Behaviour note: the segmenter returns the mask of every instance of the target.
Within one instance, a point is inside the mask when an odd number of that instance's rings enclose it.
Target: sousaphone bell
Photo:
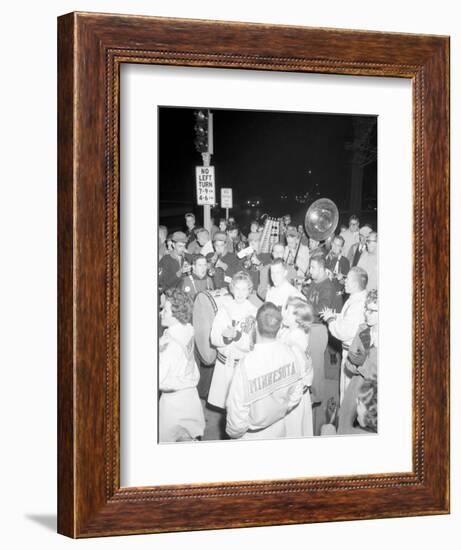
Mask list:
[[[304,225],[306,232],[309,237],[318,241],[324,241],[334,234],[339,221],[339,214],[338,209],[334,202],[327,198],[322,198],[315,201],[308,209],[305,216]]]

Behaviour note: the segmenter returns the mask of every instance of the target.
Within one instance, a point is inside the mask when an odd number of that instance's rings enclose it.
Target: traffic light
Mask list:
[[[195,138],[194,142],[197,151],[201,153],[209,152],[209,109],[201,109],[194,112],[196,123],[194,128],[195,130]]]

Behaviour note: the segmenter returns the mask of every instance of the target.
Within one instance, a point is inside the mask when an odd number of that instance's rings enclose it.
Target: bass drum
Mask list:
[[[194,301],[192,322],[194,327],[196,348],[201,361],[205,365],[210,366],[214,364],[216,360],[217,352],[216,348],[211,346],[210,337],[212,325],[219,307],[230,302],[233,298],[229,293],[223,294],[222,290],[216,290],[214,291],[203,291],[198,293]]]

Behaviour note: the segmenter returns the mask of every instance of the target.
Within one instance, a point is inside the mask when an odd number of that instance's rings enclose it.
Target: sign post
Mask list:
[[[204,226],[209,232],[211,229],[211,219],[210,212],[211,206],[215,204],[216,200],[215,183],[215,177],[214,166],[196,166],[196,181],[197,205],[204,205]]]
[[[224,208],[226,211],[226,221],[228,220],[229,216],[229,209],[233,208],[233,197],[232,188],[221,188],[221,208]]]

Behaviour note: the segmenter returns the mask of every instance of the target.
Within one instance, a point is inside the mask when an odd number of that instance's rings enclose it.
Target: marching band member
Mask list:
[[[199,253],[206,257],[210,253],[214,252],[213,244],[210,238],[209,232],[205,228],[201,228],[196,231],[196,236],[198,244],[200,248],[200,252]],[[214,234],[216,234],[216,230],[215,232]]]
[[[214,287],[217,289],[227,287],[233,275],[239,271],[240,271],[240,263],[236,255],[232,252],[226,250],[227,237],[225,233],[219,231],[215,234],[213,239],[215,252],[207,254],[207,259],[209,263],[209,275],[213,278]]]
[[[314,312],[314,321],[310,329],[309,351],[312,358],[314,370],[314,377],[312,387],[312,400],[315,405],[314,412],[314,429],[315,435],[319,435],[321,427],[325,420],[327,388],[325,382],[325,366],[324,362],[325,354],[328,342],[328,331],[326,326],[321,317],[320,312],[326,308],[330,308],[335,309],[336,303],[336,292],[332,282],[328,276],[325,267],[325,259],[323,255],[311,256],[310,265],[310,274],[313,282],[302,290],[308,302],[312,305]]]
[[[219,309],[213,322],[210,338],[212,345],[217,347],[217,357],[208,397],[208,403],[213,406],[224,409],[229,388],[235,368],[243,357],[249,352],[253,343],[253,331],[257,308],[249,302],[248,298],[252,290],[252,281],[248,274],[241,271],[233,276],[230,288],[233,298]]]
[[[250,232],[248,236],[248,245],[253,251],[242,260],[242,269],[248,272],[252,280],[253,288],[257,289],[260,281],[260,272],[264,266],[270,263],[272,259],[270,253],[260,253],[260,244],[261,234],[258,232]]]
[[[171,442],[192,440],[200,437],[204,434],[205,422],[202,407],[196,387],[199,380],[199,371],[194,356],[194,331],[191,324],[192,314],[192,301],[185,293],[178,289],[172,289],[165,292],[165,300],[161,313],[161,323],[166,329],[159,342],[160,355],[159,360],[159,389],[161,393],[159,404],[159,442]]]
[[[179,283],[178,288],[188,294],[193,301],[198,293],[204,290],[214,290],[213,280],[208,276],[207,272],[208,266],[206,258],[202,255],[198,254],[193,257],[192,262],[192,272],[189,274],[185,274]]]
[[[226,431],[231,438],[256,439],[287,437],[287,419],[291,411],[300,404],[303,393],[303,381],[302,362],[290,347],[276,338],[281,325],[282,318],[279,309],[273,303],[264,303],[257,312],[256,343],[253,350],[245,356],[237,367],[231,385],[226,405],[227,409]]]
[[[182,275],[190,271],[190,266],[189,261],[191,258],[186,252],[187,237],[183,232],[177,231],[172,234],[173,249],[168,253],[163,256],[159,263],[159,273],[158,284],[160,293],[177,286],[181,279]]]

